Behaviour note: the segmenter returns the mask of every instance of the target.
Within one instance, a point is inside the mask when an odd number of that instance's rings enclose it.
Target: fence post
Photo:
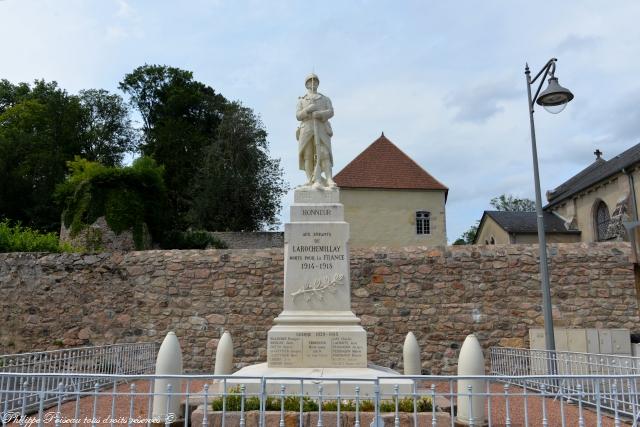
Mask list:
[[[403,347],[403,357],[404,375],[421,375],[421,358],[420,349],[417,340],[415,336],[411,331],[406,336]]]
[[[216,351],[216,356],[214,370],[214,375],[228,375],[232,374],[233,366],[233,344],[231,336],[228,331],[225,331],[219,341]]]
[[[178,412],[180,407],[180,398],[171,399],[167,392],[168,386],[171,385],[171,390],[179,394],[182,389],[181,379],[175,378],[156,378],[154,382],[153,395],[153,404],[152,417],[157,422],[167,422],[167,414],[173,414],[174,419],[178,416]],[[163,341],[157,355],[155,376],[168,375],[181,375],[183,372],[181,348],[178,339],[174,332],[169,332]]]
[[[483,425],[485,420],[485,385],[484,380],[466,379],[458,379],[458,411],[456,419],[459,424],[472,425]],[[458,376],[462,376],[485,375],[484,364],[484,359],[481,346],[477,338],[474,334],[470,334],[466,338],[461,348],[458,363]]]

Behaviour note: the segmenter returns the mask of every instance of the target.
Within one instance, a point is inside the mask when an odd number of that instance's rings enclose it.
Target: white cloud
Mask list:
[[[521,91],[514,85],[512,81],[502,80],[503,81],[488,82],[477,85],[471,87],[467,87],[449,94],[446,99],[446,106],[457,109],[456,119],[462,121],[482,123],[504,110],[503,101],[510,100],[521,96]]]
[[[557,45],[557,51],[563,53],[567,53],[573,51],[588,51],[593,49],[597,44],[601,42],[602,38],[597,36],[591,35],[585,35],[583,36],[572,34],[568,36]]]

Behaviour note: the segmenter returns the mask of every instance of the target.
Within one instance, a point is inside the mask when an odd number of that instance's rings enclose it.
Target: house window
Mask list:
[[[416,233],[419,235],[426,234],[430,234],[430,212],[424,211],[416,211]]]
[[[609,211],[607,205],[603,201],[599,201],[596,207],[595,213],[595,217],[596,233],[597,241],[604,241],[609,239],[608,229],[610,222],[610,218]]]
[[[495,240],[493,236],[492,236],[490,240],[490,244],[493,245],[495,245]]]

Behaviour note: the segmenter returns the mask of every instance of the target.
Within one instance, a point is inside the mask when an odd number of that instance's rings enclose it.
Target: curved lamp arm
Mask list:
[[[525,73],[527,77],[527,84],[530,86],[544,74],[544,75],[539,84],[534,96],[531,100],[530,108],[532,112],[534,105],[537,99],[545,80],[547,76],[554,77],[556,65],[557,58],[551,58],[545,65],[536,75],[532,80],[530,77],[530,72],[528,62],[525,67]]]

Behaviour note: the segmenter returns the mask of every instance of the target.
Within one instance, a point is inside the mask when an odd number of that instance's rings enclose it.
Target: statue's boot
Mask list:
[[[330,167],[325,167],[323,171],[326,177],[326,185],[329,187],[335,187],[336,185],[332,177],[332,172]]]

